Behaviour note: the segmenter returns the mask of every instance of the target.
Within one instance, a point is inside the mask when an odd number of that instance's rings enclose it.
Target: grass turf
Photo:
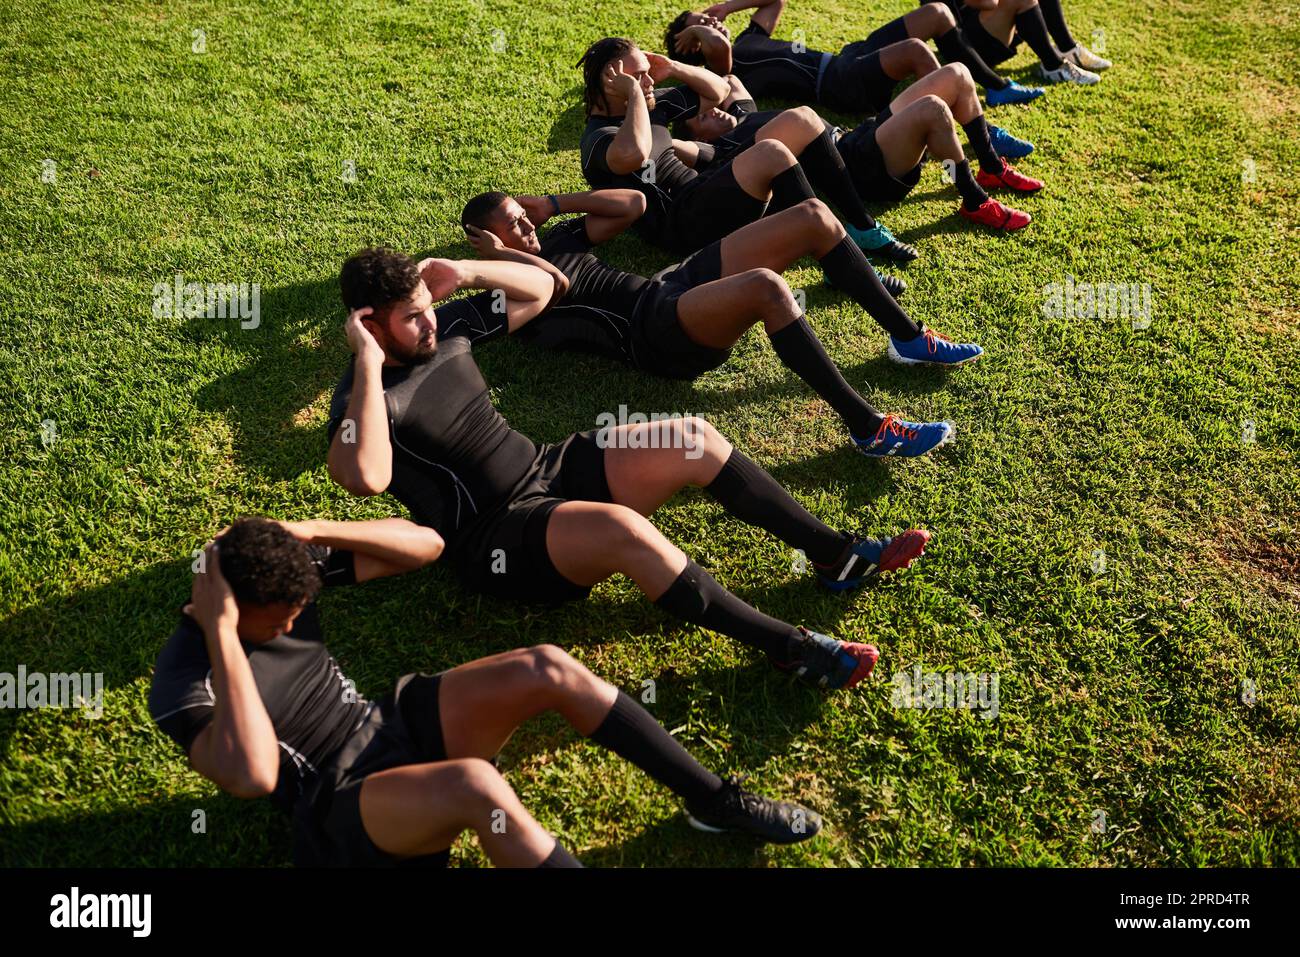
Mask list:
[[[714,769],[749,772],[759,790],[799,798],[827,816],[825,836],[796,848],[764,848],[693,833],[664,789],[549,719],[524,727],[506,751],[507,777],[536,816],[590,863],[613,865],[1300,864],[1297,450],[1297,104],[1289,80],[1300,41],[1296,5],[1249,0],[1227,12],[1189,0],[1069,0],[1070,22],[1085,41],[1099,28],[1116,66],[1096,88],[1053,89],[1035,105],[991,110],[991,118],[1039,146],[1020,166],[1050,187],[1020,204],[1036,221],[1016,237],[991,236],[961,221],[935,167],[885,222],[924,253],[907,271],[909,311],[952,337],[982,342],[986,359],[948,375],[891,366],[877,328],[805,266],[790,272],[832,357],[876,404],[916,419],[955,418],[959,444],[928,460],[871,464],[848,449],[839,423],[751,332],[730,364],[691,385],[658,382],[592,358],[540,354],[510,341],[477,350],[499,408],[518,429],[551,442],[617,408],[704,413],[828,523],[886,531],[918,523],[937,533],[925,560],[887,585],[845,598],[821,593],[777,541],[730,520],[703,494],[683,494],[657,515],[658,525],[720,580],[770,613],[882,647],[876,681],[831,697],[789,683],[735,642],[666,620],[622,578],[602,585],[589,603],[552,610],[512,607],[467,594],[440,568],[324,597],[330,648],[364,694],[381,694],[401,672],[438,669],[515,646],[554,641],[633,694],[655,681],[654,715]],[[0,671],[103,671],[108,689],[103,717],[57,710],[0,712],[0,865],[277,865],[288,861],[288,828],[267,807],[218,794],[151,725],[145,705],[153,660],[189,590],[189,553],[238,514],[341,518],[389,515],[395,502],[353,500],[328,481],[323,465],[327,395],[347,359],[334,280],[343,257],[370,242],[468,257],[454,224],[463,200],[484,187],[535,193],[582,188],[575,145],[581,124],[576,59],[591,39],[616,31],[656,48],[674,4],[481,2],[40,4],[19,0],[1,11],[0,263]],[[999,674],[999,716],[892,708],[889,676],[914,668]],[[153,318],[152,287],[181,272],[187,281],[260,283],[261,323]],[[1044,285],[1077,282],[1151,284],[1152,322],[1043,316]],[[838,49],[911,5],[795,0],[781,30],[802,29],[811,48]],[[626,266],[656,270],[669,258],[626,238],[610,254]],[[460,840],[456,861],[482,862],[476,843]],[[1005,72],[1032,80],[1026,51]]]

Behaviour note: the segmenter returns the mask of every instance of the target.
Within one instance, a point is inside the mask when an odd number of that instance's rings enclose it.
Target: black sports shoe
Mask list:
[[[733,776],[724,780],[722,789],[703,804],[687,807],[687,820],[696,829],[712,833],[731,832],[744,832],[767,842],[779,844],[792,844],[801,842],[814,836],[821,830],[822,820],[818,814],[792,802],[776,800],[751,793],[740,787],[741,778]]]

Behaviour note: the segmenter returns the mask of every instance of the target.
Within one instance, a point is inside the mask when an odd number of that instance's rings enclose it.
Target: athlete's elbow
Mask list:
[[[608,156],[607,161],[611,171],[618,175],[626,175],[641,169],[649,159],[650,150],[638,144],[635,144],[615,151],[611,150]]]
[[[331,463],[329,471],[333,480],[351,494],[361,497],[367,497],[379,494],[385,491],[391,479],[391,474],[384,474],[385,470],[377,468],[366,469],[360,462],[346,465],[338,465]]]

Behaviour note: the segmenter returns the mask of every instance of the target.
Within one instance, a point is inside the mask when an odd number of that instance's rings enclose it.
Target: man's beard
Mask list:
[[[425,364],[432,360],[436,353],[437,342],[435,337],[428,346],[418,345],[409,350],[390,342],[388,351],[391,357],[403,365],[414,366]]]

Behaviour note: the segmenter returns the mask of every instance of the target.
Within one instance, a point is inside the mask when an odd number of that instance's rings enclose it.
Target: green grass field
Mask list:
[[[684,494],[658,514],[659,527],[725,584],[769,613],[882,648],[875,681],[830,697],[791,683],[735,642],[669,621],[621,578],[599,587],[590,602],[546,611],[471,596],[442,568],[329,594],[322,601],[332,651],[363,694],[382,695],[396,676],[548,640],[633,694],[655,681],[654,714],[706,763],[818,809],[829,824],[819,839],[778,850],[696,834],[663,788],[550,719],[523,728],[505,753],[506,776],[540,820],[591,865],[1300,865],[1300,437],[1297,418],[1300,113],[1294,80],[1300,3],[1252,0],[1230,7],[1184,0],[1068,0],[1071,25],[1086,42],[1101,28],[1114,67],[1097,88],[1054,89],[1034,106],[996,108],[990,118],[1039,146],[1020,166],[1050,187],[1020,204],[1036,221],[1015,237],[989,236],[957,218],[955,194],[932,165],[911,199],[882,218],[924,257],[906,269],[910,313],[955,338],[982,342],[985,360],[947,375],[891,365],[876,325],[823,284],[810,261],[787,277],[807,293],[810,319],[850,381],[886,410],[959,423],[958,444],[929,459],[874,464],[848,449],[836,417],[778,362],[760,332],[743,340],[732,363],[691,385],[654,381],[595,358],[542,354],[507,340],[477,350],[499,408],[525,434],[552,442],[616,409],[704,414],[831,525],[885,531],[921,524],[936,533],[930,552],[910,572],[849,598],[821,592],[781,544],[728,518],[705,494]],[[190,552],[236,516],[361,518],[401,512],[392,499],[354,500],[328,480],[324,466],[327,397],[348,358],[335,279],[342,259],[367,243],[467,258],[455,219],[465,198],[486,187],[539,193],[583,188],[575,145],[582,122],[576,60],[591,39],[618,32],[656,49],[676,4],[627,2],[120,3],[41,4],[17,0],[0,9],[0,396],[0,671],[103,672],[107,690],[103,716],[50,709],[0,712],[0,865],[286,865],[289,829],[270,808],[217,793],[152,725],[145,705],[154,659],[190,589]],[[892,707],[890,676],[914,669],[999,674],[999,715]],[[153,317],[153,286],[180,273],[189,281],[260,283],[261,322]],[[793,0],[781,30],[803,29],[811,48],[834,49],[911,8],[910,0]],[[1151,285],[1152,321],[1044,317],[1044,285],[1074,281]],[[610,253],[622,265],[657,270],[670,258],[626,237]],[[455,861],[485,863],[474,841],[462,838]],[[1004,72],[1031,79],[1027,50]],[[207,833],[192,833],[193,810],[206,811]]]

